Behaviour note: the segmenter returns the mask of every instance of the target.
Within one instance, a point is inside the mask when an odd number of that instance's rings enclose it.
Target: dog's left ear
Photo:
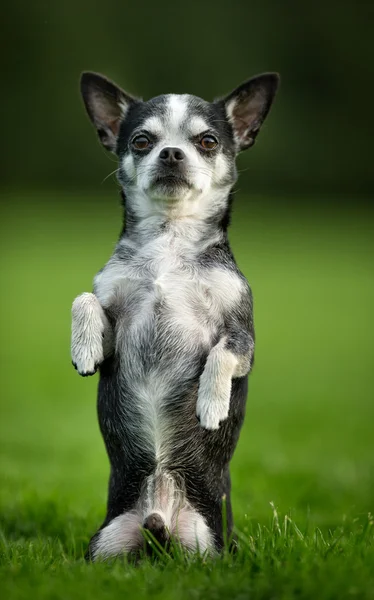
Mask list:
[[[263,122],[268,114],[276,93],[280,79],[278,73],[266,73],[255,77],[244,83],[223,99],[227,117],[232,126],[237,147],[238,152],[246,149],[252,146]]]
[[[81,76],[81,92],[87,112],[97,131],[99,137],[104,147],[116,153],[118,135],[121,122],[125,117],[131,104],[139,101],[126,93],[110,80],[99,74],[91,72],[84,72]]]

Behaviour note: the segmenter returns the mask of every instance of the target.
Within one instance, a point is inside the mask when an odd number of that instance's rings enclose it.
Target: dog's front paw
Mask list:
[[[102,339],[90,339],[89,341],[81,337],[77,340],[74,340],[74,334],[72,340],[72,346],[71,350],[72,364],[81,376],[91,376],[95,374],[103,360],[104,360]]]
[[[71,356],[73,365],[81,376],[90,376],[95,374],[98,368],[104,359],[103,340],[103,325],[98,306],[97,300],[93,294],[84,293],[74,301],[72,309],[72,323]]]
[[[230,405],[231,385],[231,379],[224,386],[221,384],[220,388],[210,392],[206,390],[201,385],[199,390],[196,408],[196,415],[202,427],[209,430],[215,430],[219,429],[220,423],[228,417]]]
[[[75,357],[72,352],[72,363],[74,367],[82,377],[90,376],[94,375],[97,371],[103,359],[101,356],[97,361],[92,355],[81,358]]]

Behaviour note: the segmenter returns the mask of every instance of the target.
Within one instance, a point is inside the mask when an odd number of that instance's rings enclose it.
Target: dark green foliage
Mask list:
[[[241,167],[250,170],[244,177],[253,190],[306,192],[312,190],[367,194],[374,189],[372,162],[372,91],[374,78],[373,5],[369,0],[360,3],[350,0],[338,3],[318,0],[308,3],[293,0],[252,2],[215,0],[180,2],[145,0],[141,3],[109,0],[95,7],[89,0],[54,2],[21,0],[7,3],[4,11],[2,40],[5,63],[2,73],[3,122],[2,183],[18,189],[32,186],[68,189],[97,189],[111,168],[86,117],[78,90],[80,72],[86,70],[100,71],[119,83],[128,92],[148,98],[166,92],[191,93],[209,99],[224,95],[249,77],[264,71],[279,71],[282,79],[280,92],[256,147],[240,161]]]

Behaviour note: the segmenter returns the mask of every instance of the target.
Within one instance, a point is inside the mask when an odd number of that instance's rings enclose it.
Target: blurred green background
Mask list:
[[[281,89],[255,148],[239,157],[240,176],[231,233],[234,252],[254,291],[257,341],[256,367],[251,377],[247,419],[233,463],[233,497],[238,526],[245,528],[246,519],[265,522],[270,514],[269,501],[286,511],[291,507],[300,523],[308,518],[326,529],[340,523],[344,515],[359,515],[374,509],[374,339],[373,330],[374,284],[373,273],[374,245],[372,142],[373,4],[368,2],[229,2],[164,3],[160,2],[53,2],[39,1],[7,4],[2,40],[6,45],[2,75],[3,123],[1,237],[3,257],[1,265],[1,422],[0,512],[5,533],[13,541],[66,535],[66,528],[83,531],[83,544],[104,515],[108,466],[96,419],[95,401],[97,378],[81,379],[70,365],[70,304],[77,294],[91,289],[92,277],[110,256],[120,228],[121,213],[115,177],[106,178],[116,167],[115,158],[101,150],[78,95],[79,74],[84,68],[103,72],[130,92],[147,98],[165,92],[191,92],[209,99],[228,92],[246,78],[268,69],[281,72]],[[61,511],[61,520],[51,518]]]

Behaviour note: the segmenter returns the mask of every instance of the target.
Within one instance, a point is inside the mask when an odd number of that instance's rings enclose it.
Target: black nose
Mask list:
[[[171,165],[183,161],[185,158],[185,154],[180,148],[167,147],[162,150],[159,155],[160,160],[165,164]]]

